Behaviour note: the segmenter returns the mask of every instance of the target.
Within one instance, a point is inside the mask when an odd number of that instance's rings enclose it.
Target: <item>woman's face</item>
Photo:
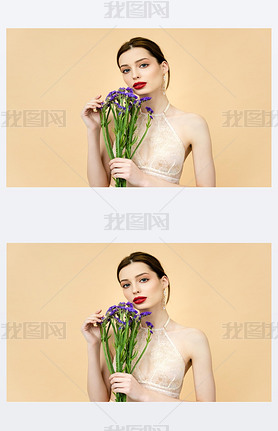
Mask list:
[[[161,304],[163,295],[163,289],[168,286],[168,281],[166,275],[159,279],[156,273],[152,271],[148,265],[142,262],[134,262],[121,269],[119,274],[120,284],[123,290],[124,295],[128,302],[132,302],[135,308],[139,310],[144,309],[149,309],[158,304]],[[137,297],[142,297],[142,303],[140,299],[136,301]]]
[[[162,90],[163,76],[168,70],[168,67],[165,61],[160,64],[159,65],[155,57],[151,56],[150,52],[144,48],[136,47],[137,48],[132,48],[122,54],[119,58],[120,69],[127,87],[131,87],[134,89],[134,93],[141,97],[145,94],[149,94],[158,89]],[[142,88],[137,88],[133,87],[136,82],[142,82],[147,84]]]

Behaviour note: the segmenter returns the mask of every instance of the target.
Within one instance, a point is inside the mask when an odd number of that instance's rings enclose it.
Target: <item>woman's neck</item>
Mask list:
[[[145,322],[148,321],[149,321],[153,324],[155,329],[163,328],[163,327],[169,318],[169,316],[166,310],[162,310],[162,311],[158,313],[152,312],[152,314],[148,316],[142,318],[141,322],[141,326],[144,328],[148,328],[148,327]]]
[[[163,96],[159,98],[154,98],[153,96],[152,99],[145,102],[143,102],[143,104],[141,107],[141,111],[144,113],[148,113],[148,112],[145,108],[146,106],[151,108],[152,109],[154,114],[159,114],[163,112],[167,106],[169,102],[168,98],[165,96]],[[151,97],[151,96],[144,95],[143,97]]]

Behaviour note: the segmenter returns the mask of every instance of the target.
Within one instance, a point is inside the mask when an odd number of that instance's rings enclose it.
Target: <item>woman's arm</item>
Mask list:
[[[110,170],[108,164],[110,160],[106,149],[103,136],[102,129],[96,130],[87,129],[88,149],[87,175],[90,187],[109,187],[110,181]]]
[[[190,345],[193,375],[196,398],[196,401],[205,402],[212,402],[216,401],[215,384],[213,375],[211,354],[209,345],[208,340],[205,334],[201,331],[195,328],[192,332],[190,339]]]
[[[85,124],[87,129],[88,150],[87,165],[87,175],[90,187],[108,187],[110,182],[110,170],[108,165],[109,159],[105,146],[102,132],[100,116],[100,110],[103,102],[100,94],[86,103],[81,112],[81,117]],[[110,132],[110,125],[109,130],[109,136]]]
[[[101,343],[92,345],[88,343],[88,366],[87,389],[88,395],[90,401],[101,402],[108,402],[110,399],[110,385],[105,382],[106,378],[105,364],[105,360],[102,353],[103,349]]]
[[[87,389],[90,401],[101,401],[108,402],[115,397],[114,396],[111,391],[110,377],[110,373],[107,365],[102,345],[100,341],[98,347],[94,346],[94,348],[88,344],[88,376]],[[115,355],[114,340],[114,332],[110,327],[109,334],[110,337],[108,341],[110,354],[112,361]]]
[[[87,391],[89,396],[89,400],[99,402],[99,401],[108,402],[110,398],[111,388],[109,380],[109,376],[110,374],[105,359],[103,349],[101,342],[101,334],[99,325],[95,326],[93,325],[101,323],[103,316],[100,309],[88,317],[82,324],[81,331],[87,342],[88,360]],[[110,338],[108,340],[111,356],[113,356],[113,338],[112,331],[109,331]]]
[[[215,169],[213,160],[211,140],[208,126],[205,119],[199,115],[195,114],[192,119],[189,130],[189,138],[191,143],[193,160],[196,183],[196,187],[215,187],[216,183],[215,176]]]

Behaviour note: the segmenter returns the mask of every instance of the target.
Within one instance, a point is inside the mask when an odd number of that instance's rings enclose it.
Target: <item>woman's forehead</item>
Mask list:
[[[121,269],[119,274],[121,279],[129,276],[133,276],[133,277],[140,274],[141,273],[146,272],[150,273],[151,271],[149,267],[146,263],[142,262],[133,262]]]
[[[120,55],[119,60],[119,65],[121,66],[125,64],[127,64],[134,63],[142,58],[146,58],[151,59],[151,55],[150,55],[149,51],[144,48],[140,47],[134,47],[125,52]]]

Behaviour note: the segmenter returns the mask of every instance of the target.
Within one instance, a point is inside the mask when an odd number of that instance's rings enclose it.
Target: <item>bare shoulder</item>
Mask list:
[[[201,330],[197,328],[189,327],[184,326],[172,321],[171,328],[169,328],[173,333],[178,341],[180,345],[185,347],[187,352],[190,350],[194,349],[199,346],[202,347],[200,346],[208,345],[208,340],[206,334]]]
[[[172,331],[178,334],[185,339],[197,342],[204,340],[206,337],[205,333],[201,330],[197,328],[189,327],[179,324],[176,322],[172,321],[171,323],[172,323],[171,327]]]
[[[181,125],[190,127],[194,128],[207,127],[207,122],[205,118],[201,115],[196,113],[183,111],[173,106],[172,105],[171,113],[171,117],[181,124]]]
[[[200,138],[204,137],[209,135],[209,130],[208,125],[204,117],[199,114],[191,112],[186,112],[172,106],[167,113],[168,120],[172,123],[172,125],[176,130],[182,141],[184,142],[186,150],[190,151],[190,149],[193,143],[200,140]]]
[[[195,345],[199,345],[202,344],[207,343],[207,337],[205,333],[201,330],[197,328],[184,328],[184,336],[188,341],[189,342]]]

